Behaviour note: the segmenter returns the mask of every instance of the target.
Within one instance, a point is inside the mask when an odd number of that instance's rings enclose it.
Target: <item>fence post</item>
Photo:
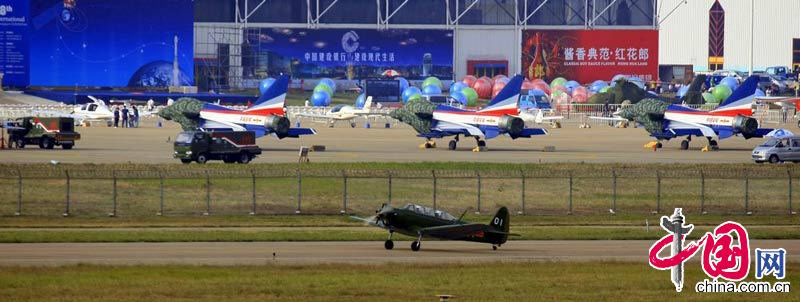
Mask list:
[[[343,184],[343,206],[341,211],[339,212],[342,214],[346,214],[347,212],[348,186],[348,180],[347,175],[345,170],[342,170]]]
[[[521,214],[524,215],[526,214],[525,193],[526,193],[526,178],[525,174],[523,170],[520,170],[521,180]]]
[[[164,212],[164,176],[162,170],[158,172],[159,178],[160,183],[159,185],[160,195],[160,199],[159,212],[155,215],[159,216],[162,216]]]
[[[22,173],[20,168],[17,168],[18,178],[18,187],[17,206],[17,210],[14,216],[18,216],[22,215],[22,206],[23,186]]]
[[[251,215],[255,215],[256,213],[256,176],[254,170],[250,170],[251,173],[252,191],[251,210],[249,214]]]
[[[744,172],[745,180],[745,190],[744,195],[745,193],[744,200],[745,214],[750,216],[751,212],[749,210],[749,175],[747,170],[745,168]]]
[[[793,187],[793,182],[792,177],[791,170],[787,169],[788,183],[788,211],[789,215],[793,214],[792,206],[792,202],[793,196],[792,197],[793,190],[792,185]]]
[[[569,171],[569,189],[568,208],[568,215],[571,215],[573,212],[573,175],[572,171]]]
[[[69,216],[70,212],[70,183],[71,181],[70,176],[68,170],[65,170],[66,182],[66,204],[65,211],[62,215],[65,217]]]
[[[481,195],[482,183],[481,176],[479,171],[475,171],[477,178],[477,209],[475,213],[476,214],[480,214],[481,210]]]
[[[700,206],[700,210],[703,215],[707,213],[704,208],[705,204],[705,178],[704,173],[701,169],[700,171],[701,183]]]
[[[617,177],[615,169],[612,169],[612,206],[611,213],[612,215],[616,213],[617,207],[616,209],[617,197],[617,192],[616,194],[617,188]]]
[[[661,180],[660,171],[657,170],[656,172],[657,182],[657,200],[656,213],[660,213],[661,211]]]
[[[302,189],[302,176],[301,171],[299,168],[297,171],[297,207],[295,213],[296,214],[300,214],[301,212]]]
[[[112,182],[113,186],[112,195],[112,212],[108,214],[111,217],[116,217],[117,213],[117,179],[116,170],[112,170]]]
[[[431,170],[432,174],[433,182],[433,207],[435,211],[437,208],[437,179],[436,175],[435,170]]]
[[[210,176],[208,170],[205,170],[206,182],[206,210],[207,211],[202,214],[206,216],[210,215],[211,201],[211,193],[210,195],[211,187]]]
[[[388,205],[391,205],[392,203],[392,172],[390,171],[388,171]]]

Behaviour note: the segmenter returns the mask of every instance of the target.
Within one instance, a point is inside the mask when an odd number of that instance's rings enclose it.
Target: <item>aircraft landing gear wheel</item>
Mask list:
[[[478,140],[477,145],[479,147],[486,147],[486,141],[482,140]]]
[[[393,249],[394,245],[393,241],[391,240],[386,240],[384,246],[386,250],[389,250]]]
[[[774,154],[769,157],[769,162],[774,164],[780,162],[779,157],[776,155]]]
[[[411,245],[412,252],[413,251],[419,251],[421,247],[421,243],[418,241],[413,241]]]
[[[356,126],[357,125],[353,122],[349,125],[351,125],[351,128],[355,128]]]
[[[713,140],[712,139],[709,143],[710,147],[711,150],[715,151],[719,150],[719,147],[717,141]]]
[[[456,150],[457,146],[457,142],[455,140],[451,140],[449,143],[448,148],[450,150]]]
[[[688,140],[684,140],[680,142],[682,143],[681,144],[680,149],[683,150],[687,150],[689,147],[689,142]]]
[[[494,246],[493,244],[492,249],[496,251],[498,248],[495,244]]]
[[[196,162],[200,164],[205,164],[208,160],[207,155],[205,154],[199,154],[197,157]]]
[[[656,148],[661,149],[663,146],[664,145],[660,142],[659,142],[657,143],[656,144]]]

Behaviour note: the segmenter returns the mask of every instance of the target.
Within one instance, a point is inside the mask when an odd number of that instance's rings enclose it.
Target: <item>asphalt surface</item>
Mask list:
[[[394,250],[385,250],[382,242],[371,241],[361,242],[250,242],[216,243],[197,242],[189,243],[52,243],[30,244],[0,244],[0,266],[52,266],[78,264],[129,265],[181,264],[188,265],[260,265],[267,264],[290,265],[303,265],[327,263],[373,264],[396,262],[415,263],[467,263],[505,261],[589,261],[604,260],[646,262],[649,248],[654,242],[640,240],[598,241],[511,241],[494,252],[488,244],[451,241],[423,241],[421,252],[412,252],[408,241],[396,241]],[[786,248],[788,261],[797,262],[800,258],[800,240],[750,240],[751,248]],[[691,261],[698,261],[700,257],[694,257]]]
[[[680,141],[673,140],[656,152],[642,147],[650,140],[645,130],[634,128],[618,129],[599,123],[588,129],[578,129],[576,120],[572,120],[559,129],[548,129],[551,135],[515,140],[505,137],[489,140],[487,152],[471,152],[476,145],[473,139],[462,139],[455,151],[447,150],[448,139],[438,140],[436,149],[420,149],[419,145],[424,142],[412,129],[402,124],[396,124],[390,129],[383,128],[383,123],[373,123],[370,129],[365,129],[362,121],[353,129],[346,123],[340,123],[333,129],[324,124],[305,121],[301,126],[315,128],[319,134],[295,139],[279,140],[273,137],[259,138],[258,143],[265,151],[254,163],[280,162],[285,163],[298,162],[298,151],[301,146],[322,145],[328,149],[324,152],[312,152],[309,159],[313,162],[353,162],[376,161],[400,162],[440,161],[521,162],[535,163],[542,162],[555,162],[696,163],[734,163],[751,162],[750,155],[752,149],[765,139],[746,140],[736,137],[720,141],[721,150],[717,152],[700,152],[707,142],[696,138],[687,151],[679,150]],[[42,150],[35,146],[30,146],[24,150],[0,150],[0,162],[13,163],[48,163],[52,160],[67,163],[179,163],[172,157],[173,140],[180,129],[176,123],[165,122],[163,128],[157,128],[155,119],[142,120],[142,128],[130,129],[100,127],[78,127],[82,137],[73,150]],[[555,152],[543,152],[545,146],[555,146]],[[796,129],[795,125],[782,125],[790,129]],[[766,125],[774,128],[779,125]]]

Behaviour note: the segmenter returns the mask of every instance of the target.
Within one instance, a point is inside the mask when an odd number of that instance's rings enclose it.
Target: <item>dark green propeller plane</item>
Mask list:
[[[507,241],[508,236],[520,236],[509,232],[509,213],[506,207],[500,208],[489,224],[472,223],[461,220],[466,212],[462,213],[461,217],[456,218],[448,213],[428,207],[413,204],[409,204],[401,208],[395,208],[384,203],[372,218],[350,217],[384,229],[389,230],[389,238],[384,242],[387,250],[393,249],[394,245],[392,238],[394,232],[418,238],[410,244],[413,251],[419,251],[423,237],[451,240],[457,240],[490,243],[495,250]]]

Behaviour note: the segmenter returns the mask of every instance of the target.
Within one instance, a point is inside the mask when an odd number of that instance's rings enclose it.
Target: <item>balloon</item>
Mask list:
[[[463,88],[468,87],[465,83],[461,82],[455,82],[450,86],[449,91],[451,93],[452,95],[452,93],[461,91]]]
[[[442,91],[440,87],[436,85],[427,85],[429,86],[425,86],[422,91],[423,93],[423,95],[429,95],[427,96],[434,95],[438,95],[442,94]]]
[[[477,80],[477,78],[471,75],[468,75],[463,78],[462,82],[468,86],[466,87],[472,87]]]
[[[521,87],[522,90],[528,90],[535,89],[536,87],[533,82],[527,81],[528,80],[524,81]]]
[[[409,87],[409,83],[408,80],[402,77],[396,77],[395,80],[399,81],[400,91],[401,93],[406,90],[405,89]]]
[[[580,86],[578,86],[574,88],[572,94],[574,97],[576,94],[587,95],[588,95],[588,90],[586,87]]]
[[[726,85],[718,85],[713,88],[711,92],[718,101],[723,101],[727,99],[732,93],[732,91],[730,87]]]
[[[320,91],[324,91],[330,96],[334,95],[333,94],[333,92],[332,88],[325,84],[319,84],[314,88],[313,92],[315,93]]]
[[[600,93],[605,93],[609,91],[611,87],[612,86],[605,86],[607,87],[603,87],[597,92]]]
[[[632,78],[628,78],[627,81],[632,83],[636,85],[641,89],[645,89],[645,83],[641,78],[635,77],[630,77]]]
[[[528,95],[537,96],[546,96],[545,92],[544,91],[540,89],[534,89],[536,88],[529,90],[528,91]]]
[[[676,93],[676,97],[681,98],[685,96],[688,91],[689,87],[688,85],[681,85],[677,92]]]
[[[739,84],[737,79],[729,76],[722,79],[719,84],[728,86],[731,90],[736,90]]]
[[[402,96],[403,102],[405,103],[409,100],[411,96],[415,94],[420,95],[422,94],[422,92],[419,88],[412,86],[410,86],[403,91]]]
[[[318,85],[320,84],[324,84],[331,88],[331,92],[335,92],[336,90],[336,83],[332,80],[329,78],[322,78],[319,83]]]
[[[364,104],[365,106],[366,97],[365,93],[361,93],[357,98],[355,103],[355,107],[358,108],[363,108]]]
[[[320,90],[322,91],[315,91],[312,95],[310,100],[313,106],[327,106],[330,104],[331,98],[329,94],[324,90]]]
[[[499,78],[494,79],[495,86],[498,83],[502,83],[507,84],[510,80],[510,79],[504,76]]]
[[[430,86],[433,85],[437,86],[440,90],[443,88],[441,81],[438,78],[434,77],[427,77],[423,82],[421,86],[424,87]]]
[[[701,94],[706,103],[719,103],[719,100],[711,93],[705,92]]]
[[[261,95],[265,94],[267,90],[276,80],[277,79],[272,78],[269,78],[265,79],[260,82],[259,89]]]
[[[609,85],[604,81],[598,80],[594,82],[593,82],[589,89],[590,91],[595,93],[599,92],[602,88],[606,87]]]
[[[563,86],[567,81],[565,78],[561,77],[557,77],[551,81],[550,86],[552,88],[559,85]]]
[[[553,86],[551,90],[551,94],[555,93],[556,91],[560,91],[564,93],[568,94],[569,91],[565,86],[561,85],[555,85],[557,86]]]
[[[457,92],[452,92],[450,93],[450,97],[454,99],[460,103],[464,105],[467,105],[468,103],[468,99],[466,95],[465,95],[460,91],[455,91]]]
[[[494,82],[491,77],[490,79],[488,76],[483,76],[479,78],[480,79],[478,80],[483,79],[489,82],[491,87],[492,86],[494,85]]]
[[[540,83],[546,85],[548,84],[543,80],[538,78],[537,78],[530,81],[533,83]]]
[[[496,82],[492,90],[492,98],[496,97],[500,92],[506,85],[506,83],[502,82]]]
[[[577,95],[573,95],[572,100],[573,102],[578,103],[586,103],[588,100],[588,96],[584,94],[575,94]]]
[[[543,82],[534,82],[533,84],[533,88],[538,89],[543,91],[548,95],[552,94],[551,93],[551,91],[550,86]]]
[[[467,87],[461,90],[462,95],[463,94],[467,97],[467,101],[468,99],[467,105],[473,107],[477,105],[478,95],[476,91],[472,88],[471,87]]]
[[[492,89],[492,85],[487,78],[480,78],[482,79],[478,79],[472,87],[477,93],[480,98],[483,99],[487,99],[491,97]]]
[[[421,99],[422,97],[422,95],[417,93],[410,95],[408,99],[408,101],[409,101],[417,99]]]

